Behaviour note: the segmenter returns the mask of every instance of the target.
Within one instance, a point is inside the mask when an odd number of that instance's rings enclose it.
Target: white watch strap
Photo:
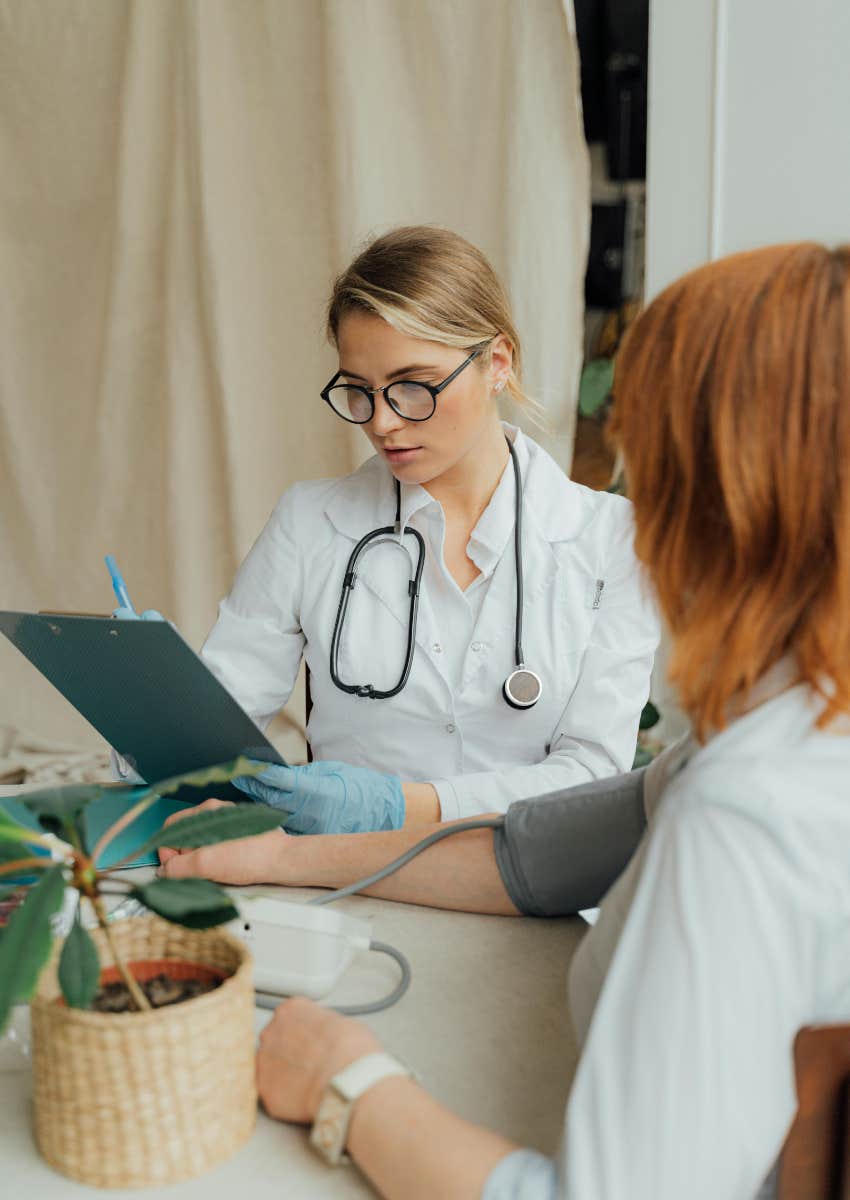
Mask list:
[[[353,1104],[369,1088],[386,1077],[395,1076],[413,1076],[413,1072],[393,1057],[383,1052],[376,1052],[355,1061],[338,1073],[330,1080],[321,1100],[310,1135],[311,1144],[330,1164],[350,1161],[344,1152]]]
[[[376,1052],[355,1061],[334,1076],[329,1083],[351,1104],[370,1087],[385,1077],[401,1075],[408,1076],[412,1074],[409,1069],[392,1056],[384,1052]]]

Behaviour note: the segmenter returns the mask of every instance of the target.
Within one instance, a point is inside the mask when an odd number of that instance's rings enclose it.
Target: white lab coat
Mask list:
[[[510,463],[470,540],[470,554],[485,572],[475,606],[469,604],[449,575],[442,558],[443,508],[420,486],[402,487],[402,519],[423,535],[427,549],[413,667],[406,688],[391,700],[376,700],[343,694],[330,680],[329,651],[346,564],[356,542],[368,531],[393,523],[395,508],[394,479],[381,459],[374,456],[348,478],[298,483],[284,494],[242,566],[201,654],[211,669],[253,718],[263,726],[288,699],[303,655],[310,670],[313,705],[308,732],[314,756],[397,773],[404,780],[431,780],[438,790],[443,819],[506,808],[511,801],[622,771],[631,767],[639,715],[647,697],[659,624],[633,553],[631,507],[627,500],[573,484],[534,441],[509,427],[523,474],[524,658],[543,680],[543,695],[533,710],[515,711],[506,704],[500,689],[514,666],[515,574],[513,543],[514,481]],[[391,540],[361,558],[341,649],[340,672],[343,680],[389,688],[400,675],[406,647],[410,558]]]
[[[823,731],[815,726],[824,702],[801,684],[758,705],[700,748],[694,743],[674,754],[674,773],[656,806],[647,794],[649,833],[603,902],[599,920],[582,942],[571,967],[570,1008],[582,1051],[567,1110],[563,1143],[555,1163],[527,1150],[508,1157],[494,1170],[482,1195],[488,1200],[754,1200],[779,1153],[796,1109],[792,1043],[800,1026],[850,1021],[850,718],[841,719]],[[770,695],[794,674],[785,661],[771,671],[755,695]]]

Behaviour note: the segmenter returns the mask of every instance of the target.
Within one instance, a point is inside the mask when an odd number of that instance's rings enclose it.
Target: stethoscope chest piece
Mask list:
[[[521,664],[518,668],[511,673],[503,685],[503,696],[507,703],[515,709],[526,709],[536,705],[542,693],[542,681],[537,674]]]

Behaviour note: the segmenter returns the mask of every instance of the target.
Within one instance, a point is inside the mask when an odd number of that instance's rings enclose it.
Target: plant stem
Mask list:
[[[103,932],[108,944],[115,964],[125,984],[136,1007],[140,1011],[151,1011],[151,1005],[124,963],[116,948],[102,900],[99,896],[90,897],[100,928]]]
[[[15,875],[28,872],[34,869],[46,869],[54,865],[51,860],[44,857],[27,857],[3,864],[0,868],[0,876],[7,875]]]
[[[27,831],[24,837],[15,837],[14,840],[29,848],[36,846],[42,847],[52,852],[60,848],[64,849],[68,854],[73,850],[73,846],[59,838],[54,834],[38,834],[34,832]],[[3,829],[0,833],[0,840],[8,841],[8,829]]]

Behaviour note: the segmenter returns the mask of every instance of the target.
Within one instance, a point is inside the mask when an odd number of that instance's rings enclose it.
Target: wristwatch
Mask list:
[[[409,1068],[387,1053],[376,1052],[356,1060],[331,1078],[321,1098],[310,1135],[310,1143],[328,1163],[335,1165],[351,1161],[344,1151],[354,1102],[371,1087],[382,1079],[392,1076],[415,1077]]]

